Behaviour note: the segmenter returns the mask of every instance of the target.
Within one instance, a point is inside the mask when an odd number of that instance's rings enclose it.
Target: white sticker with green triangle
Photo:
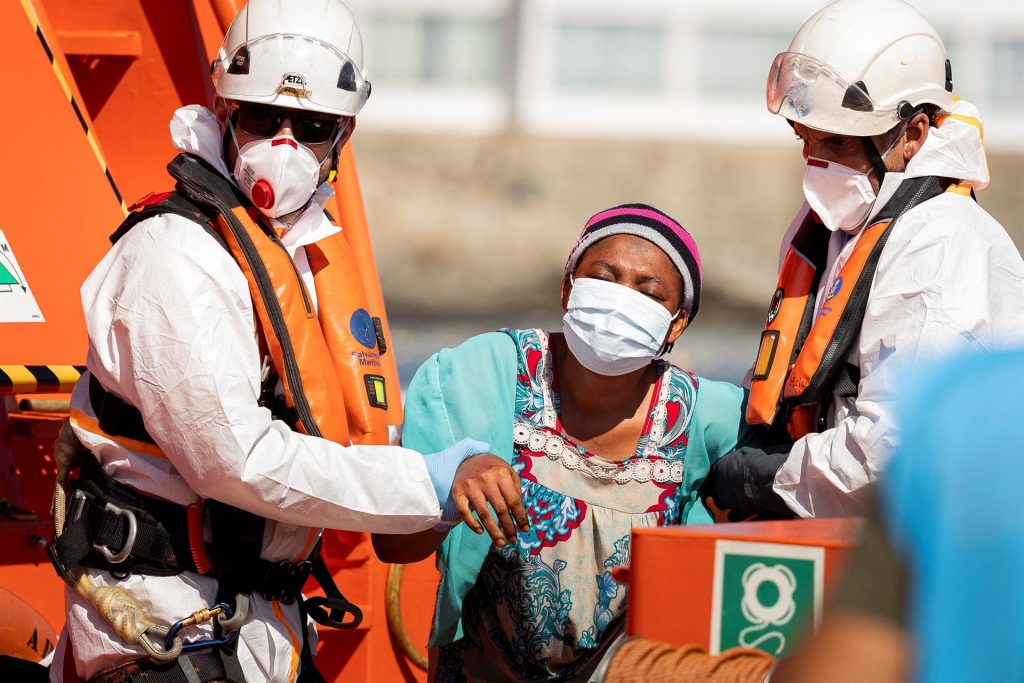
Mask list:
[[[45,322],[42,313],[26,280],[24,274],[4,233],[0,229],[0,323]]]

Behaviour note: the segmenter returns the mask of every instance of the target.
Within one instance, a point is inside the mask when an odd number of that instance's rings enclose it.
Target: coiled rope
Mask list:
[[[656,641],[636,638],[628,640],[619,647],[608,666],[603,683],[676,683],[680,681],[688,681],[710,683],[761,683],[775,661],[773,657],[759,650],[747,648],[732,648],[716,656],[710,655],[697,645],[690,644],[679,647]]]
[[[172,649],[166,650],[159,646],[167,632],[165,627],[158,626],[149,618],[141,604],[127,591],[117,585],[105,586],[95,584],[80,566],[72,568],[62,577],[79,595],[93,606],[121,638],[130,644],[139,646],[156,662],[174,661],[181,653],[183,641],[180,636],[175,638]],[[54,451],[58,472],[51,512],[55,522],[55,537],[59,537],[63,532],[66,520],[66,503],[69,473],[79,464],[82,448],[71,428],[69,420],[65,419],[60,428]]]

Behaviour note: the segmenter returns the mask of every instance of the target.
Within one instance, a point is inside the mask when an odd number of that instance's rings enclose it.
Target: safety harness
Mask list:
[[[136,660],[104,672],[94,680],[204,683],[223,680],[244,683],[234,652],[234,640],[248,610],[248,596],[255,593],[288,604],[299,601],[303,631],[301,682],[324,680],[315,669],[305,631],[306,614],[322,625],[345,629],[357,628],[362,619],[361,610],[342,595],[323,561],[319,541],[307,557],[291,562],[271,562],[261,558],[265,519],[212,499],[186,508],[128,487],[105,474],[94,456],[83,448],[77,455],[78,478],[67,485],[68,462],[63,465],[55,500],[57,532],[48,552],[57,573],[98,608],[102,599],[79,568],[102,569],[119,578],[133,573],[166,577],[192,571],[218,579],[217,603],[164,629],[143,619],[131,632],[132,641],[143,645],[152,660]],[[130,214],[110,239],[115,243],[137,224],[151,216],[170,213],[185,217],[205,230],[234,257],[248,278],[259,320],[261,347],[268,354],[260,401],[297,431],[349,444],[349,415],[339,405],[344,374],[335,371],[332,356],[348,352],[334,347],[337,331],[322,328],[294,264],[274,231],[247,213],[243,197],[230,183],[197,156],[178,155],[168,167],[177,181],[176,192],[151,196]],[[90,378],[89,400],[104,436],[131,440],[158,449],[138,410]],[[215,625],[213,641],[183,643],[179,630],[211,619]],[[324,259],[338,254],[322,244],[309,258],[315,273],[323,273],[330,264]],[[301,589],[311,575],[319,582],[326,596],[302,600]],[[117,601],[132,602],[131,596],[118,594]],[[205,528],[210,530],[211,543],[204,542]],[[65,514],[65,493],[71,497]],[[153,642],[163,637],[163,649]],[[274,387],[283,385],[283,397]]]
[[[746,414],[747,424],[765,426],[774,431],[785,431],[792,440],[825,428],[825,414],[835,396],[856,396],[860,377],[859,368],[847,362],[847,357],[859,335],[878,262],[892,230],[903,215],[916,206],[942,193],[950,181],[935,177],[918,177],[904,180],[870,225],[862,230],[849,258],[831,284],[820,307],[816,306],[816,296],[825,270],[830,234],[810,211],[795,234],[784,259],[755,362]]]

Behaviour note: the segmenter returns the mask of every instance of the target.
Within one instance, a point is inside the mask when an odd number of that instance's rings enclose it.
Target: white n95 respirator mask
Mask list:
[[[803,180],[803,189],[806,200],[811,208],[829,231],[844,230],[852,230],[860,227],[868,216],[877,197],[867,174],[837,163],[809,156]]]
[[[612,282],[588,278],[574,279],[563,321],[563,331],[568,348],[582,365],[593,372],[607,376],[619,376],[643,368],[662,351],[671,323],[676,318],[659,303],[631,288]]]
[[[310,149],[289,135],[280,135],[273,138],[255,140],[239,148],[234,170],[235,179],[244,193],[262,213],[274,219],[302,208],[309,200],[319,185],[321,163]]]

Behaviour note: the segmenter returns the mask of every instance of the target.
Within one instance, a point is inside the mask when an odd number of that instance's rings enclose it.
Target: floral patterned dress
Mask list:
[[[631,528],[680,523],[685,457],[697,389],[697,377],[660,360],[656,386],[635,454],[622,461],[610,461],[577,445],[560,432],[558,382],[553,373],[547,333],[539,330],[509,331],[519,349],[514,432],[515,456],[513,464],[522,479],[523,500],[532,525],[529,532],[518,534],[518,543],[491,549],[464,606],[464,638],[440,648],[436,680],[442,683],[461,681],[587,681],[613,641],[623,633],[627,589],[612,579],[611,569],[628,562]]]

